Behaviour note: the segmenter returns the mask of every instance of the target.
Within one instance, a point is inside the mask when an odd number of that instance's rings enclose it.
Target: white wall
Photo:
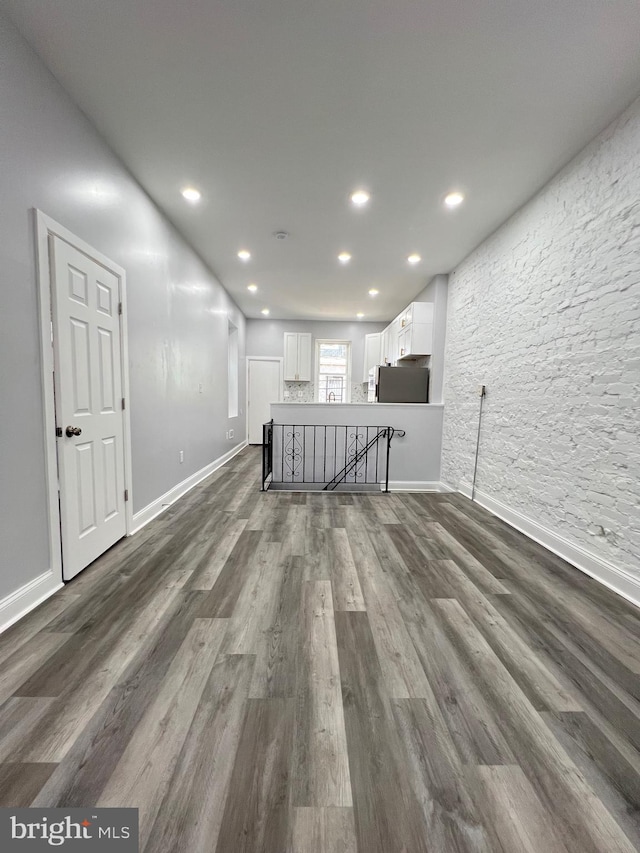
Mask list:
[[[443,480],[455,486],[472,480],[478,409],[477,385],[486,383],[487,393],[478,467],[478,489],[602,560],[640,579],[640,105],[638,101],[450,275],[446,357]]]
[[[245,417],[227,420],[227,318],[240,329],[240,355],[244,357],[244,318],[220,285],[136,183],[9,22],[0,16],[0,256],[3,281],[0,298],[0,399],[2,403],[0,442],[0,599],[48,570],[50,563],[47,537],[42,401],[36,291],[34,237],[30,210],[37,207],[126,269],[128,287],[134,512],[232,448],[224,433],[233,426],[237,440],[243,440]],[[240,409],[244,410],[244,364],[241,360]],[[184,464],[178,462],[179,448],[185,451]]]
[[[441,274],[434,277],[426,287],[412,300],[418,302],[429,302],[434,304],[433,337],[432,354],[429,360],[430,376],[430,387],[429,398],[432,403],[443,403],[446,328],[447,318],[448,288],[448,275]]]

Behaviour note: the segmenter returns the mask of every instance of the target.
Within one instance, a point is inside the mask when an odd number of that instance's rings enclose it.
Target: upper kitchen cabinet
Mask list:
[[[399,356],[399,334],[401,329],[400,320],[400,316],[395,318],[383,332],[383,340],[381,364],[386,364],[395,365]]]
[[[381,334],[381,359],[380,364],[384,366],[391,363],[390,358],[390,353],[391,347],[390,343],[391,337],[391,327],[390,325],[385,328]]]
[[[312,335],[308,333],[290,333],[284,332],[284,381],[311,381],[311,367]]]
[[[405,328],[413,323],[421,324],[426,323],[433,323],[433,303],[427,302],[414,302],[409,305],[398,317],[401,329]]]
[[[419,302],[414,302],[399,316],[400,326],[398,333],[398,351],[397,356],[398,360],[426,356],[432,354],[433,326],[433,303]]]
[[[382,358],[382,333],[365,334],[363,374],[363,382],[368,382],[369,378],[369,371],[379,365],[383,363]]]

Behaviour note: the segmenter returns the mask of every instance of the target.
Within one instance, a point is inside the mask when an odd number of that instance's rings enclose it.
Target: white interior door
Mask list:
[[[102,265],[58,237],[50,236],[55,394],[63,571],[63,578],[68,581],[126,533],[121,354],[119,306],[120,300],[120,278]]]
[[[248,358],[248,390],[247,394],[248,426],[248,440],[250,444],[262,444],[263,438],[262,425],[271,419],[270,404],[281,400],[282,374],[282,359],[256,359]]]

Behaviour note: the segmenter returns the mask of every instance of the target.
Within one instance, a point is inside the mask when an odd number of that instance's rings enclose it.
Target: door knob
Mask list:
[[[82,432],[81,428],[71,426],[67,426],[65,430],[67,437],[80,436]]]

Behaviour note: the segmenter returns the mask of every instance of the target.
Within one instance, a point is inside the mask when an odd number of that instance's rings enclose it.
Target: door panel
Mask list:
[[[118,512],[118,496],[117,492],[118,482],[118,465],[117,442],[115,436],[110,436],[102,439],[102,447],[104,494],[104,509],[105,513],[104,520],[109,520],[112,516]]]
[[[81,539],[96,528],[96,509],[95,478],[94,473],[95,465],[93,447],[93,443],[75,444],[75,461],[77,472],[77,494],[75,500],[70,501],[75,509],[74,515],[78,515],[78,532]]]
[[[72,317],[70,321],[71,353],[71,368],[73,379],[73,415],[90,414],[91,391],[90,387],[91,377],[89,347],[89,331],[87,323]]]
[[[105,314],[108,316],[112,316],[113,307],[112,294],[111,289],[106,285],[98,281],[97,284],[97,310],[101,313]]]
[[[69,265],[68,269],[69,291],[70,298],[84,305],[88,305],[88,280],[86,274],[76,268]]]
[[[109,330],[98,327],[97,332],[98,336],[100,393],[100,414],[113,413],[115,410],[114,385],[114,369],[113,336]]]
[[[249,359],[248,366],[248,421],[249,425],[248,434],[248,440],[250,444],[261,444],[263,439],[262,425],[271,418],[270,409],[270,403],[280,401],[281,386],[282,364],[279,360],[267,360]]]
[[[120,282],[118,276],[58,237],[50,237],[52,279],[52,316],[54,331],[56,422],[64,434],[58,438],[58,454],[63,572],[64,579],[69,580],[125,534],[123,425],[121,404],[122,376],[119,315],[117,309],[120,299]],[[67,426],[80,430],[80,435],[66,436]]]

